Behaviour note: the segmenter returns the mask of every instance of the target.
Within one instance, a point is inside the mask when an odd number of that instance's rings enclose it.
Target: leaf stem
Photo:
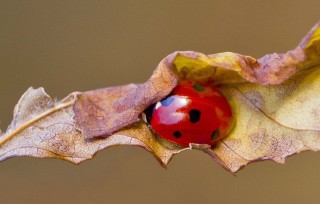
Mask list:
[[[24,130],[31,125],[37,122],[43,118],[51,114],[74,104],[75,100],[74,100],[67,102],[58,104],[58,105],[44,112],[38,116],[30,120],[23,124],[19,127],[6,135],[0,137],[0,147],[5,143]]]

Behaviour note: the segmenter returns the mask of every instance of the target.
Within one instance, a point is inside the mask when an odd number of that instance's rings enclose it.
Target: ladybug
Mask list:
[[[189,146],[190,143],[214,145],[226,136],[231,129],[233,124],[232,110],[226,98],[213,86],[207,83],[196,83],[198,82],[183,80],[175,87],[170,95],[161,101],[155,104],[145,111],[147,120],[153,131],[159,136],[165,139],[182,146]]]

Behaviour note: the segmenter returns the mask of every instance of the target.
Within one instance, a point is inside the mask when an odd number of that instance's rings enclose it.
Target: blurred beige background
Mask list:
[[[194,50],[209,54],[224,51],[231,51],[259,57],[266,53],[283,52],[294,47],[307,32],[320,18],[320,0],[290,1],[246,1],[228,0],[224,1],[206,0],[168,0],[104,1],[92,0],[88,1],[2,0],[0,6],[0,126],[3,131],[11,120],[14,106],[23,92],[30,86],[38,87],[42,85],[51,96],[61,98],[73,91],[81,91],[122,84],[143,82],[148,79],[154,68],[163,57],[176,50]],[[78,166],[62,161],[50,159],[38,159],[23,157],[10,159],[0,163],[0,203],[76,203],[80,204],[99,203],[154,203],[261,203],[319,203],[320,169],[320,153],[302,153],[288,159],[285,166],[269,161],[252,164],[238,173],[236,178],[213,162],[210,157],[198,151],[183,152],[173,159],[167,170],[161,168],[153,156],[140,148],[123,146],[112,148],[99,152],[93,160],[87,161]]]

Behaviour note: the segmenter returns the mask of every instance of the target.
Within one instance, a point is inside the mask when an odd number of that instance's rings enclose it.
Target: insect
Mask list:
[[[227,100],[216,88],[209,84],[203,83],[199,83],[183,80],[173,90],[171,94],[167,97],[146,110],[146,114],[147,120],[154,132],[159,136],[172,142],[182,146],[189,146],[190,143],[214,145],[226,136],[231,129],[233,124],[232,110]]]

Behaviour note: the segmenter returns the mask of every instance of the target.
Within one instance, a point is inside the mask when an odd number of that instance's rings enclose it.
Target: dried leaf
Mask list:
[[[207,56],[203,54],[194,52],[177,52],[170,55],[159,64],[163,71],[173,69],[178,78],[184,78],[199,81],[213,81],[228,98],[232,105],[237,122],[233,130],[225,140],[219,144],[214,149],[192,146],[194,148],[199,148],[208,153],[223,166],[234,173],[242,166],[250,162],[267,159],[272,159],[279,162],[283,162],[286,156],[308,149],[317,150],[317,144],[312,140],[304,141],[303,134],[310,135],[317,135],[316,132],[301,133],[306,124],[317,126],[318,122],[308,114],[301,114],[301,101],[306,100],[303,107],[317,109],[317,99],[313,90],[317,89],[316,83],[309,83],[313,80],[302,76],[309,76],[313,70],[317,70],[315,66],[319,64],[319,24],[317,24],[295,49],[283,54],[273,54],[267,55],[257,60],[251,57],[229,52],[216,54]],[[97,125],[97,123],[91,123],[102,129],[105,135],[113,131],[110,127],[115,127],[119,124]],[[135,103],[125,96],[125,104],[128,109],[135,109]],[[131,124],[132,115],[125,115],[121,120],[125,126]],[[76,111],[81,119],[83,112],[93,112],[88,109],[78,108],[76,103]],[[100,110],[104,110],[106,118],[109,113],[108,107],[99,106]],[[111,106],[121,107],[122,103],[110,101]],[[79,129],[91,129],[86,127],[86,123],[78,124]],[[145,98],[153,99],[152,97],[140,89]],[[266,113],[263,109],[270,109],[270,114]],[[136,114],[136,118],[141,114],[141,109]],[[290,127],[288,118],[293,118]],[[121,101],[123,97],[117,97],[116,101]],[[152,83],[157,84],[159,79],[155,79]],[[152,103],[146,103],[144,109]],[[90,97],[95,98],[94,92]],[[296,108],[294,112],[289,108]],[[163,66],[164,61],[169,62]],[[82,96],[86,98],[87,92]],[[174,66],[170,66],[171,61]],[[163,94],[162,98],[168,94]],[[306,121],[301,124],[301,120]]]
[[[320,118],[320,98],[316,96],[320,86],[320,23],[317,23],[296,48],[284,54],[269,54],[259,59],[230,52],[207,55],[195,52],[176,52],[169,55],[161,61],[149,80],[143,84],[133,84],[90,91],[82,93],[74,93],[59,102],[55,102],[41,89],[29,89],[22,97],[15,109],[13,121],[5,134],[0,137],[0,160],[14,156],[27,155],[37,157],[52,157],[66,160],[77,163],[90,158],[98,151],[107,147],[117,145],[133,145],[142,147],[151,152],[164,166],[171,160],[173,155],[187,149],[199,149],[207,153],[219,164],[230,172],[235,172],[249,163],[269,159],[282,163],[287,156],[306,150],[316,151],[320,149]],[[182,78],[198,81],[212,82],[227,98],[231,104],[236,121],[233,129],[225,139],[212,148],[207,145],[191,144],[189,148],[183,148],[157,137],[141,119],[141,113],[149,106],[167,96]]]
[[[43,158],[48,157],[66,160],[76,164],[93,157],[96,152],[107,147],[118,145],[133,145],[142,147],[156,155],[161,164],[167,164],[175,153],[179,153],[179,149],[170,150],[154,140],[155,139],[149,131],[145,123],[140,122],[121,130],[109,137],[104,139],[97,138],[88,140],[79,131],[75,129],[74,120],[74,113],[72,105],[77,98],[78,93],[71,94],[60,102],[55,102],[46,94],[42,88],[37,89],[29,88],[21,98],[14,111],[14,118],[6,133],[0,137],[1,142],[0,155],[0,160],[4,160],[11,157],[18,156],[29,156]],[[6,141],[3,140],[9,137]],[[145,145],[150,144],[151,146]]]
[[[237,171],[240,167],[255,161],[270,159],[280,163],[284,163],[284,159],[288,156],[306,150],[311,150],[316,151],[320,149],[320,125],[319,114],[320,100],[317,93],[320,88],[320,78],[318,77],[320,73],[320,67],[316,67],[299,74],[280,85],[272,86],[261,86],[249,84],[243,84],[236,86],[229,86],[221,89],[224,94],[229,98],[233,108],[234,113],[237,117],[237,121],[235,126],[229,136],[214,149],[212,150],[218,157],[222,159],[233,172]]]
[[[178,79],[174,73],[172,67],[172,61],[175,57],[175,53],[162,60],[150,79],[145,84],[133,84],[90,91],[82,93],[78,100],[77,100],[74,108],[76,113],[77,113],[75,117],[77,128],[83,132],[86,138],[91,138],[103,135],[109,135],[114,132],[129,125],[139,121],[139,117],[142,111],[144,111],[146,107],[160,100],[171,92],[172,89],[177,85]]]

